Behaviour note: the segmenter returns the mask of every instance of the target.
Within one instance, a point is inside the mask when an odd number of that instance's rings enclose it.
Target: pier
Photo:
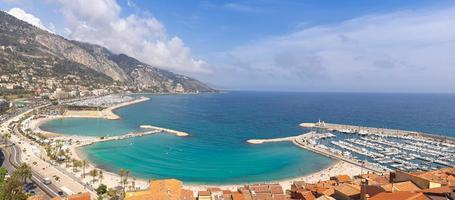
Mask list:
[[[172,129],[164,128],[156,126],[148,125],[140,125],[140,128],[145,129],[153,129],[161,132],[165,132],[173,134],[177,135],[175,136],[184,137],[188,136],[191,134],[181,131],[174,130]]]
[[[329,131],[333,131],[353,133],[357,133],[366,135],[369,134],[374,134],[388,136],[399,136],[403,137],[407,136],[422,137],[428,138],[433,140],[444,141],[455,144],[455,138],[446,136],[436,135],[425,133],[415,131],[401,130],[396,129],[380,128],[360,126],[340,124],[328,123],[322,121],[314,123],[301,123],[299,127],[308,128],[317,128]]]
[[[292,136],[290,137],[277,138],[267,139],[251,139],[247,140],[247,143],[254,144],[258,144],[274,142],[291,142],[298,136]]]

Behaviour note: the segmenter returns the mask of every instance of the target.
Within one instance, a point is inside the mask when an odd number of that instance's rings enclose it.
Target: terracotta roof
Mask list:
[[[334,197],[324,195],[322,196],[321,196],[315,199],[318,200],[337,200],[333,198]]]
[[[446,185],[451,184],[450,182],[455,179],[455,167],[451,167],[453,168],[445,168],[434,171],[424,172],[426,173],[417,174],[418,176],[426,179],[432,182],[439,183],[443,185]]]
[[[240,193],[238,192],[233,192],[232,195],[232,199],[235,200],[245,200],[244,196]]]
[[[356,195],[360,194],[360,186],[351,184],[343,184],[338,186],[337,187],[336,185],[334,189],[339,192],[345,195],[350,196]]]
[[[389,178],[388,176],[380,175],[374,173],[370,173],[366,174],[363,174],[358,176],[364,179],[368,180],[368,184],[370,185],[375,184],[385,184],[390,183]]]
[[[335,191],[333,187],[332,188],[328,188],[320,192],[317,192],[320,194],[329,196],[333,195]]]
[[[181,195],[182,186],[182,182],[178,180],[174,179],[163,179],[165,180],[161,180],[151,181],[150,186],[150,191],[153,195],[154,196],[153,200],[158,199],[179,200]]]
[[[182,193],[182,182],[178,180],[174,179],[162,179],[164,180],[159,180],[151,181],[150,184],[150,189],[148,190],[136,192],[127,192],[125,195],[125,200],[141,200],[145,199],[150,200],[159,200],[163,199],[172,200],[180,200],[181,196],[182,196],[181,191]]]
[[[31,196],[26,199],[28,200],[44,200],[44,196],[42,195],[33,195],[35,196]]]
[[[306,184],[304,181],[294,181],[291,187],[292,188],[296,190],[299,189],[304,188]]]
[[[193,196],[193,191],[184,189],[181,191],[181,200],[190,200],[194,199]]]
[[[392,183],[391,183],[383,185],[381,186],[387,191],[394,191],[392,192],[399,191],[418,191],[421,189],[411,181],[404,181],[406,182]]]
[[[68,196],[68,198],[66,199],[71,200],[90,200],[90,193],[87,192],[85,193],[76,194]]]
[[[267,193],[257,193],[253,195],[252,194],[252,199],[255,200],[273,200],[273,198],[271,194]]]
[[[438,194],[445,194],[449,193],[454,192],[455,188],[455,187],[443,186],[444,187],[440,187],[428,189],[423,190],[421,191],[425,193]]]
[[[333,179],[340,183],[342,183],[347,182],[351,180],[350,176],[346,175],[339,175],[334,177],[333,177],[330,179],[334,178]]]
[[[248,188],[249,189],[252,191],[256,192],[257,193],[268,193],[269,191],[269,186],[267,185],[263,185],[256,184],[254,185],[249,185]]]
[[[287,200],[287,199],[286,195],[282,194],[277,194],[273,196],[273,199],[276,200]]]
[[[270,185],[270,190],[272,194],[283,194],[284,192],[282,186],[278,184],[274,185]]]
[[[376,195],[370,198],[369,200],[430,200],[429,198],[424,195],[424,194],[419,192],[419,193],[404,191],[401,191],[397,192],[383,192]]]
[[[295,197],[302,198],[304,199],[302,200],[314,200],[316,199],[314,195],[313,195],[311,191],[306,191],[300,190],[295,193],[299,194]]]
[[[198,196],[210,196],[210,192],[208,191],[198,191]]]

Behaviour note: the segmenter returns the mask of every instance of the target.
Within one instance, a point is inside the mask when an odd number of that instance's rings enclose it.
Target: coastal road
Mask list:
[[[32,170],[32,176],[31,180],[45,193],[50,197],[55,197],[60,196],[59,193],[61,191],[58,187],[53,184],[46,185],[44,182],[45,178],[38,173],[36,171]],[[21,148],[12,142],[7,140],[6,144],[11,144],[8,149],[7,147],[5,152],[9,152],[9,156],[4,160],[8,160],[11,165],[15,168],[17,168],[21,163]],[[16,135],[20,135],[20,133],[16,124],[13,129],[13,130]],[[52,179],[52,177],[46,177],[47,178]]]
[[[5,157],[3,164],[11,173],[13,171],[21,164],[19,160],[21,151],[19,147],[14,144],[9,143],[11,144],[2,149]],[[61,191],[58,187],[52,184],[48,185],[44,184],[44,177],[43,177],[36,172],[32,170],[32,176],[31,180],[39,189],[38,193],[41,193],[48,197],[49,199],[55,197],[59,196],[59,191]]]

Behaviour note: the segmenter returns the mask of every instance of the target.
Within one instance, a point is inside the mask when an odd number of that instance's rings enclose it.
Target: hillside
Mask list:
[[[136,59],[123,54],[117,55],[105,48],[97,45],[70,40],[37,28],[6,13],[1,11],[0,16],[0,84],[12,83],[27,90],[34,90],[38,87],[52,89],[71,86],[71,88],[88,88],[92,89],[109,87],[126,88],[137,91],[176,93],[185,92],[210,92],[214,90],[200,81],[186,76],[180,75],[145,64]]]

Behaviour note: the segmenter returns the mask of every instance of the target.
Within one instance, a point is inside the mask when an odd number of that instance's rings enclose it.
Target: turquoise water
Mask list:
[[[443,94],[362,94],[340,93],[284,93],[262,92],[227,92],[229,93],[190,95],[172,95],[152,96],[151,100],[120,109],[115,112],[123,118],[119,120],[85,119],[65,119],[52,121],[40,127],[45,130],[71,134],[100,136],[121,134],[139,130],[139,125],[150,124],[188,132],[192,136],[184,138],[171,135],[156,135],[120,141],[100,143],[85,148],[88,157],[100,166],[113,171],[123,168],[129,169],[135,176],[143,178],[177,178],[190,183],[236,183],[269,181],[290,178],[314,172],[330,164],[332,161],[325,157],[300,149],[289,143],[281,143],[257,145],[249,145],[244,141],[251,138],[273,138],[300,134],[306,131],[297,126],[302,122],[313,122],[321,119],[329,122],[422,131],[430,133],[454,136],[455,124],[455,95]]]

